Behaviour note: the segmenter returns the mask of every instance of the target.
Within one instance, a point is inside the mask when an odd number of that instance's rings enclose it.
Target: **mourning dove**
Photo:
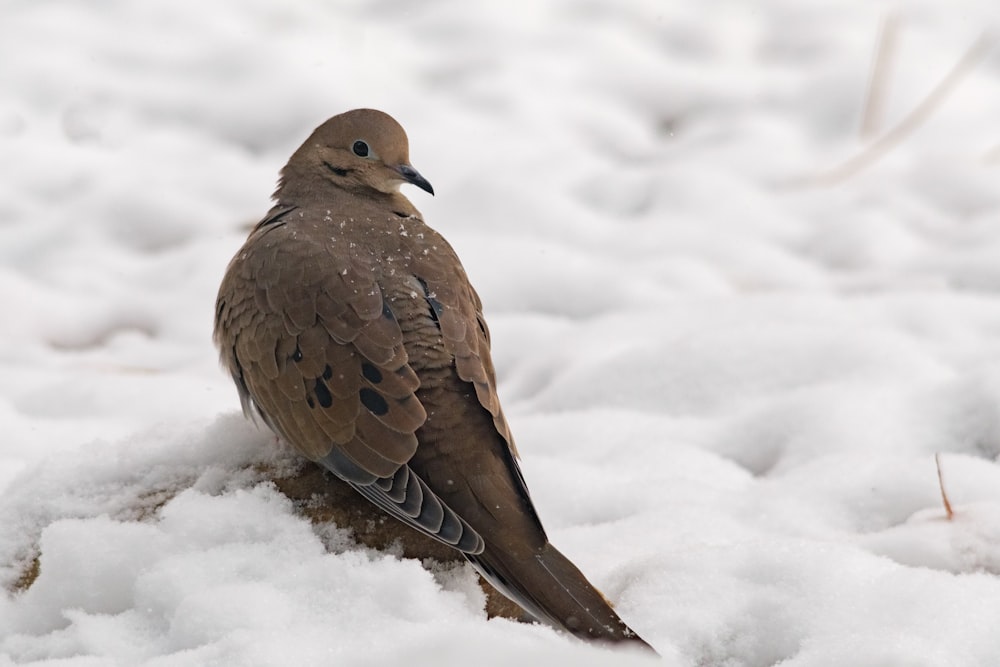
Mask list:
[[[625,624],[579,570],[548,541],[518,465],[514,443],[498,399],[488,331],[479,298],[451,246],[422,220],[421,214],[398,190],[406,182],[433,194],[432,185],[409,164],[407,136],[391,116],[372,109],[357,109],[333,117],[318,127],[283,167],[272,207],[230,263],[218,294],[214,336],[224,366],[231,372],[247,416],[255,412],[281,438],[343,480],[387,514],[462,553],[488,581],[538,619],[585,639],[648,645]]]

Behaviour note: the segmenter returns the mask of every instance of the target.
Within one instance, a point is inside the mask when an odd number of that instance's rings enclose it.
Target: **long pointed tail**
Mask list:
[[[482,554],[466,556],[491,584],[537,619],[585,640],[611,642],[631,642],[653,650],[643,639],[622,621],[602,594],[589,582],[575,565],[550,543],[546,543],[541,549],[529,557],[516,559],[494,551],[488,546]]]

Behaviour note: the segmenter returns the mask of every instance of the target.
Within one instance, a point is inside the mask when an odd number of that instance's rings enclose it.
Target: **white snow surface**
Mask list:
[[[692,2],[585,0],[492,3],[475,1],[134,0],[6,0],[0,21],[0,549],[0,665],[386,665],[994,666],[1000,658],[1000,46],[972,46],[1000,22],[995,4],[981,0]],[[660,660],[589,646],[543,626],[487,619],[470,569],[430,572],[417,562],[358,548],[341,530],[311,527],[271,485],[248,472],[252,462],[295,463],[291,454],[243,419],[231,381],[220,369],[210,338],[216,290],[227,262],[267,207],[279,167],[317,124],[359,105],[385,109],[408,129],[413,164],[436,186],[436,198],[410,188],[410,198],[457,249],[485,304],[503,400],[533,497],[551,537],[615,603],[621,615],[660,652]],[[874,135],[859,133],[878,37],[888,16],[895,27]],[[40,548],[40,576],[27,592],[11,591]],[[970,50],[972,54],[936,104],[918,110]],[[954,516],[946,517],[934,462],[937,453]],[[831,178],[858,154],[877,158]]]

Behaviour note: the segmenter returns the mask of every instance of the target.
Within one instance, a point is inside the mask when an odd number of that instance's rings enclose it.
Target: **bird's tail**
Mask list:
[[[575,565],[550,543],[546,544],[531,556],[514,558],[487,547],[483,553],[476,555],[465,554],[481,574],[497,589],[518,604],[539,621],[545,622],[585,640],[609,642],[628,642],[653,650],[650,646],[620,619],[604,596],[589,582]]]

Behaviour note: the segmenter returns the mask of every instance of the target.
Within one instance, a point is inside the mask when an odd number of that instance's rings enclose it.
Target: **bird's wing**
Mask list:
[[[384,510],[431,537],[471,554],[483,549],[482,538],[450,508],[406,465],[418,447],[416,432],[426,419],[426,412],[415,394],[420,382],[409,361],[400,324],[378,282],[379,258],[347,240],[316,231],[323,229],[299,218],[293,226],[272,215],[260,224],[243,251],[234,258],[221,287],[217,307],[216,340],[247,406],[252,405],[273,430],[311,459],[324,465]]]

